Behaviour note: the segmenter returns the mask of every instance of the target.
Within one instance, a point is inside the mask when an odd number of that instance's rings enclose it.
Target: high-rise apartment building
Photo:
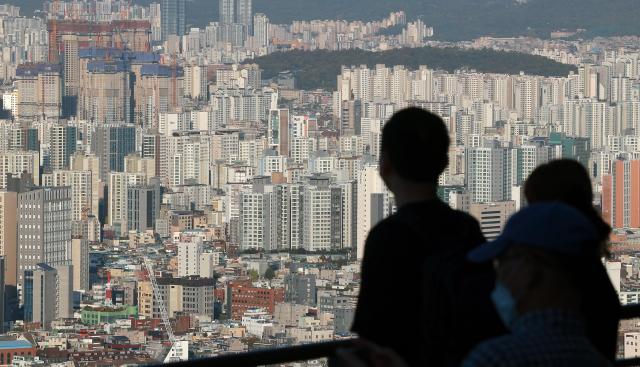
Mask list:
[[[118,123],[120,124],[98,124],[95,129],[91,137],[92,152],[99,158],[100,168],[100,177],[103,182],[108,182],[108,173],[112,171],[119,172],[124,172],[124,163],[125,157],[131,153],[135,152],[136,146],[136,127],[131,124]]]
[[[522,185],[535,168],[548,162],[552,158],[550,146],[540,143],[535,143],[523,144],[513,150],[512,154],[514,166],[513,172],[512,185]]]
[[[340,131],[342,136],[349,135],[360,135],[361,133],[362,105],[360,100],[356,99],[357,100],[352,100],[344,101],[342,105],[341,119],[340,124]]]
[[[127,228],[131,231],[143,232],[147,230],[153,230],[155,227],[155,222],[159,215],[161,202],[160,195],[160,189],[159,185],[149,185],[145,186],[138,186],[128,187],[127,192]]]
[[[269,176],[254,178],[253,191],[241,191],[238,195],[238,243],[242,249],[262,249],[267,251],[303,248],[310,251],[324,251],[343,248],[344,225],[343,214],[345,206],[352,208],[351,203],[346,203],[343,188],[332,183],[329,177],[320,176],[309,178],[309,185],[295,184],[271,184]]]
[[[53,170],[61,170],[69,167],[70,157],[76,150],[76,146],[78,138],[78,130],[76,126],[71,126],[58,124],[54,124],[48,131],[49,137],[50,167]]]
[[[30,270],[36,270],[37,264],[44,263],[52,266],[67,265],[71,264],[71,224],[72,212],[71,187],[46,187],[18,193],[18,283],[23,284],[24,272]]]
[[[162,41],[162,14],[161,10],[162,6],[158,3],[151,3],[149,6],[150,17],[151,35],[151,41],[156,42]]]
[[[107,224],[111,226],[117,234],[126,234],[128,231],[128,188],[147,184],[147,178],[142,175],[119,172],[110,172],[108,180],[108,199]]]
[[[324,180],[315,180],[311,179],[309,185],[305,186],[302,196],[302,206],[303,210],[302,227],[302,240],[301,247],[308,251],[328,251],[342,247],[342,230],[341,193],[339,188],[331,187],[328,179]]]
[[[50,266],[45,263],[39,263],[30,271],[29,282],[31,282],[30,286],[25,286],[25,291],[29,290],[31,294],[24,296],[32,301],[30,313],[33,319],[25,320],[42,324],[42,328],[49,329],[52,321],[62,318],[69,318],[73,317],[73,267],[69,265]],[[30,306],[25,302],[25,307]]]
[[[247,35],[252,35],[253,33],[252,5],[252,0],[235,0],[235,23],[241,24],[245,27],[245,31]]]
[[[96,215],[99,213],[91,211],[98,204],[94,203],[100,199],[94,196],[93,182],[92,178],[93,172],[87,170],[83,171],[77,170],[57,170],[52,173],[43,175],[43,186],[50,187],[71,187],[72,213],[71,219],[74,221],[80,221],[85,220],[91,214]]]
[[[73,238],[71,247],[73,271],[73,291],[90,291],[90,276],[89,269],[90,265],[89,252],[89,241],[85,238]]]
[[[586,167],[588,167],[591,150],[590,140],[585,137],[572,137],[559,133],[551,133],[549,139],[549,143],[553,148],[558,147],[561,153],[554,156],[557,157],[576,160]]]
[[[192,238],[187,241],[180,242],[177,244],[178,258],[178,276],[183,277],[199,275],[199,265],[200,257],[203,252],[203,246],[202,241],[198,238]]]
[[[38,152],[30,151],[7,151],[7,152],[0,154],[0,188],[7,188],[7,174],[11,174],[15,176],[18,176],[25,172],[31,176],[36,186],[40,184],[40,157]]]
[[[64,45],[63,58],[63,79],[64,83],[63,96],[63,111],[66,116],[75,116],[77,112],[77,100],[79,91],[80,83],[79,47],[78,35],[69,35],[62,36],[62,41]]]
[[[3,280],[3,284],[15,287],[17,284],[17,266],[18,254],[17,241],[18,237],[17,233],[18,219],[17,192],[0,191],[0,255],[4,260],[4,274],[2,274]]]
[[[268,31],[269,25],[269,20],[266,15],[261,13],[254,14],[253,23],[253,29],[254,41],[256,42],[255,46],[260,47],[265,47],[269,45]]]
[[[357,212],[358,214],[356,234],[357,246],[357,256],[360,260],[364,254],[364,246],[367,235],[370,229],[391,213],[388,191],[379,175],[377,164],[371,163],[366,163],[358,173],[356,186],[357,198]]]
[[[160,4],[161,8],[161,32],[162,40],[166,40],[169,35],[183,36],[185,34],[186,26],[186,15],[185,10],[186,0],[161,0]]]
[[[103,61],[89,61],[87,65],[87,72],[81,75],[78,102],[78,118],[93,121],[99,124],[105,124],[125,122],[131,122],[131,96],[130,73],[126,62],[117,60]]]
[[[273,149],[277,150],[280,155],[288,157],[289,155],[289,109],[275,109],[270,111],[269,116],[268,130],[269,146]]]
[[[613,228],[640,228],[640,160],[628,160],[621,157],[612,162],[611,173],[602,177],[602,213],[604,220],[608,222]]]
[[[24,64],[18,66],[16,70],[17,101],[17,119],[37,120],[41,119],[60,118],[62,110],[62,77],[60,65],[48,64]]]
[[[219,22],[225,24],[230,24],[235,22],[235,0],[219,0]]]
[[[263,249],[265,241],[265,230],[264,226],[265,222],[265,193],[240,193],[240,207],[239,211],[240,215],[239,221],[240,227],[240,233],[239,238],[240,246],[243,250],[248,249]]]
[[[92,154],[86,154],[77,152],[70,157],[70,170],[77,171],[91,171],[91,183],[92,195],[91,193],[92,203],[90,213],[94,215],[99,215],[99,204],[104,185],[104,183],[100,178],[100,166],[98,157]]]
[[[206,99],[208,94],[207,87],[207,67],[203,65],[199,65],[187,65],[184,70],[184,95],[193,99]]]
[[[471,203],[484,203],[509,200],[511,191],[511,150],[507,148],[497,147],[474,147],[466,149],[466,184],[471,196]]]
[[[2,297],[2,301],[0,301],[0,334],[5,332],[5,326],[4,328],[5,318],[5,302],[6,298],[5,293],[5,258],[0,254],[0,294]]]
[[[158,128],[159,114],[170,112],[174,112],[181,105],[183,94],[184,72],[182,68],[174,67],[158,64],[146,64],[141,66],[140,75],[140,80],[137,81],[134,91],[134,122],[139,125]]]
[[[136,154],[130,154],[125,157],[125,168],[124,172],[128,173],[141,174],[148,178],[156,177],[156,163],[154,159],[145,157],[146,158],[141,157]]]

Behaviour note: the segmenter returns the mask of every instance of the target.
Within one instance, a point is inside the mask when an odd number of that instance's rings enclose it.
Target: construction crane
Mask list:
[[[129,19],[131,3],[130,0],[122,0],[120,3],[120,19],[121,21]]]
[[[107,306],[112,306],[112,300],[111,275],[110,271],[107,271],[107,282],[105,288],[105,299],[104,304]]]
[[[49,39],[49,62],[60,61],[57,53],[59,45],[58,42],[58,35],[57,10],[59,4],[59,0],[54,0],[49,8],[50,12],[48,15],[49,21],[51,24]]]
[[[114,30],[112,37],[112,47],[120,49],[127,50],[128,48],[128,38],[126,41],[123,35],[123,31],[121,27],[123,27],[123,22],[129,20],[131,3],[130,4],[130,0],[120,0],[120,10],[118,22],[116,22],[117,26]]]
[[[164,323],[166,332],[169,340],[169,346],[170,348],[168,353],[164,359],[164,363],[175,362],[188,359],[183,356],[189,353],[184,349],[188,348],[188,342],[178,341],[176,338],[172,328],[166,308],[164,300],[160,293],[160,289],[150,260],[145,257],[143,262],[148,273],[149,279],[152,285],[153,292],[153,296],[158,305],[163,323]]]

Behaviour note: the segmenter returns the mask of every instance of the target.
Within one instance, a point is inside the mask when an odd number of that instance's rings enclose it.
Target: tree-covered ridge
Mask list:
[[[521,71],[531,75],[550,76],[566,76],[571,71],[575,71],[576,67],[559,63],[543,57],[521,53],[497,51],[487,49],[479,50],[472,50],[453,48],[442,48],[425,47],[421,48],[407,48],[378,52],[371,52],[360,50],[330,51],[302,51],[278,52],[249,61],[259,64],[263,71],[263,78],[268,79],[274,77],[280,72],[288,70],[295,74],[298,88],[308,90],[319,88],[331,90],[336,88],[336,77],[340,72],[342,65],[367,65],[372,68],[377,64],[384,64],[388,66],[403,65],[410,69],[415,69],[422,65],[426,65],[432,69],[445,70],[449,72],[465,68],[488,73],[519,74]]]

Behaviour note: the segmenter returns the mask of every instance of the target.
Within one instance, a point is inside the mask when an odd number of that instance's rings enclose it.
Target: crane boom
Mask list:
[[[164,323],[166,332],[170,343],[170,349],[168,354],[165,359],[165,362],[170,362],[182,359],[183,351],[184,346],[183,342],[177,341],[172,327],[169,318],[163,297],[161,296],[160,291],[151,261],[145,257],[144,260],[144,264],[149,276],[152,286],[154,298],[158,305],[162,321]]]

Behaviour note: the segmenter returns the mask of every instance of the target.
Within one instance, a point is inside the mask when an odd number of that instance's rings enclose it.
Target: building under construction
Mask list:
[[[59,63],[64,52],[65,46],[64,36],[75,36],[78,48],[109,48],[126,49],[137,52],[150,52],[151,26],[150,21],[142,20],[122,20],[106,22],[99,22],[83,20],[71,20],[67,19],[63,20],[52,19],[48,21],[49,45],[49,56],[48,58],[50,63]]]

